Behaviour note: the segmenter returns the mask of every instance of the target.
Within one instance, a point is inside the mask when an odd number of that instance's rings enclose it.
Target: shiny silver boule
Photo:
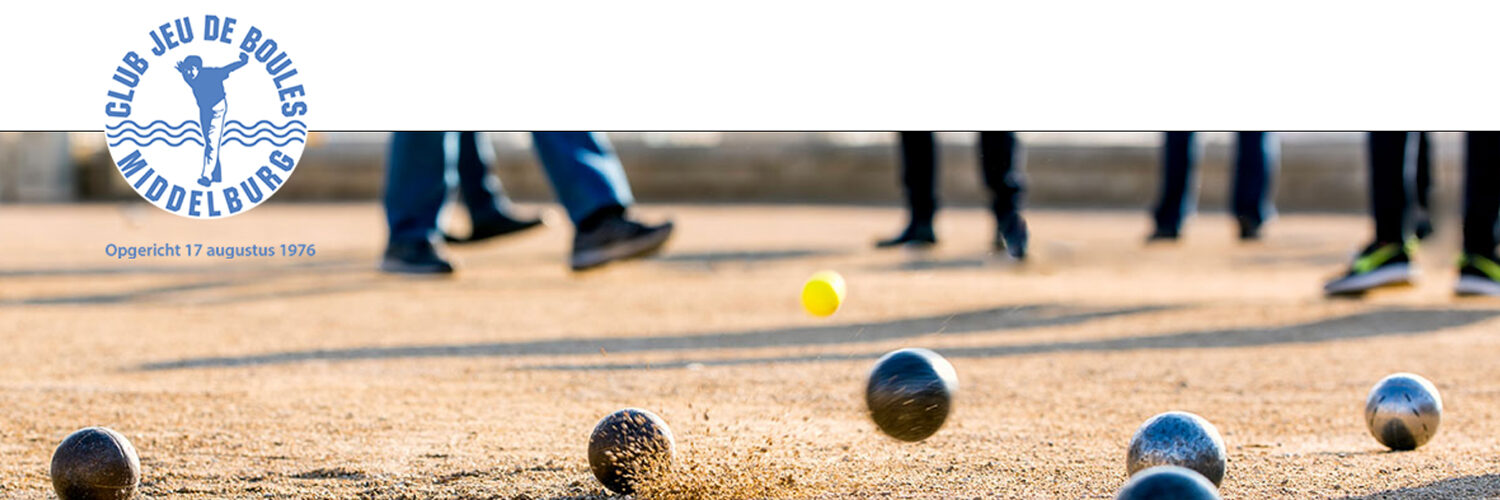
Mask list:
[[[870,374],[866,389],[866,401],[870,415],[881,431],[899,440],[911,442],[922,441],[939,430],[951,412],[958,385],[956,372],[951,364],[938,354],[928,349],[910,348],[891,352],[878,359]]]
[[[1157,415],[1146,421],[1135,434],[1130,443],[1127,458],[1127,472],[1131,475],[1148,468],[1161,465],[1174,465],[1193,470],[1206,478],[1215,486],[1220,485],[1225,474],[1227,457],[1222,438],[1215,426],[1206,420],[1192,413],[1174,411]]]
[[[1206,478],[1193,470],[1177,466],[1163,465],[1149,468],[1131,477],[1117,494],[1116,500],[1220,500],[1216,487]]]
[[[1428,380],[1418,375],[1407,373],[1397,373],[1384,378],[1373,387],[1368,396],[1364,414],[1369,431],[1380,443],[1394,450],[1411,450],[1426,444],[1438,430],[1442,414],[1442,402],[1436,387]]]

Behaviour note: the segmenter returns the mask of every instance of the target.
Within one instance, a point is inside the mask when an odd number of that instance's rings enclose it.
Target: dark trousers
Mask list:
[[[493,160],[491,148],[480,148],[477,132],[458,132],[456,139],[456,161],[455,168],[458,179],[458,189],[472,221],[479,222],[501,218],[509,209],[510,200],[504,191],[499,177],[492,172],[491,167]],[[450,136],[446,141],[454,141]]]
[[[391,242],[427,240],[436,237],[437,220],[449,188],[449,183],[444,146],[446,132],[399,132],[391,134],[386,183],[383,196]]]
[[[1371,190],[1371,207],[1375,228],[1375,241],[1386,243],[1402,242],[1410,234],[1414,210],[1426,209],[1431,182],[1431,154],[1426,133],[1418,132],[1370,132],[1368,142]],[[1463,205],[1463,248],[1465,252],[1492,256],[1496,246],[1496,223],[1500,216],[1500,132],[1470,132],[1465,135],[1465,181]]]
[[[985,184],[991,193],[991,209],[998,222],[1020,210],[1025,189],[1023,175],[1015,167],[1020,161],[1020,147],[1013,132],[980,132],[979,161]],[[938,149],[933,132],[901,132],[902,180],[912,225],[932,225],[939,203],[937,188]]]
[[[450,188],[457,184],[465,202],[476,221],[499,214],[508,202],[500,188],[499,179],[490,172],[487,148],[479,147],[477,134],[470,132],[395,132],[391,137],[385,190],[383,198],[391,241],[412,241],[436,237],[439,215]],[[536,151],[560,201],[576,225],[600,210],[612,210],[631,205],[634,201],[623,170],[605,136],[591,132],[534,132],[532,136]]]
[[[387,181],[384,200],[392,241],[410,241],[430,238],[435,234],[440,211],[453,184],[457,184],[472,221],[481,222],[498,218],[509,203],[498,178],[490,170],[491,159],[486,157],[475,132],[398,132],[392,134]]]
[[[1258,227],[1274,215],[1274,206],[1271,197],[1271,188],[1277,168],[1274,139],[1270,132],[1237,132],[1235,141],[1234,178],[1232,185],[1232,210],[1242,227]],[[1163,152],[1162,179],[1158,202],[1152,213],[1158,233],[1178,234],[1186,216],[1196,210],[1197,170],[1199,149],[1194,132],[1167,132]]]

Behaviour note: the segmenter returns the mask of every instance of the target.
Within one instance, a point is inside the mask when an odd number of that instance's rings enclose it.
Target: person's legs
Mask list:
[[[1014,132],[980,132],[980,162],[985,183],[992,195],[991,209],[996,219],[1000,220],[1020,211],[1025,190],[1024,179],[1019,169],[1015,168],[1020,159],[1021,151]]]
[[[1496,240],[1496,222],[1500,215],[1500,132],[1468,132],[1466,139],[1464,208],[1463,221],[1463,248],[1466,253],[1488,256],[1495,254]]]
[[[509,206],[509,199],[503,191],[499,178],[490,171],[491,166],[480,152],[482,145],[477,132],[465,131],[448,138],[448,141],[456,141],[455,151],[451,152],[456,158],[455,165],[458,177],[459,190],[463,201],[472,219],[484,220],[503,216],[503,210]]]
[[[1240,239],[1245,240],[1259,239],[1260,227],[1275,214],[1271,194],[1271,188],[1276,169],[1276,146],[1273,135],[1268,132],[1237,132],[1236,137],[1235,176],[1232,191],[1233,209],[1240,228]]]
[[[205,186],[211,185],[211,170],[214,164],[216,151],[220,144],[214,139],[220,139],[222,135],[210,138],[209,132],[214,129],[212,108],[200,107],[200,115],[199,126],[203,141],[203,153],[199,184]]]
[[[445,234],[445,239],[450,242],[475,242],[524,230],[541,225],[541,220],[533,218],[522,219],[511,214],[512,206],[502,187],[500,180],[491,170],[494,155],[488,144],[483,141],[480,133],[469,131],[449,135],[445,142],[448,157],[454,158],[460,194],[470,216],[472,230],[469,238],[459,238]]]
[[[627,218],[627,209],[634,201],[623,167],[604,136],[593,132],[534,132],[533,138],[539,157],[557,195],[576,227],[571,264],[574,270],[592,268],[612,261],[646,255],[655,251],[668,239],[672,230],[671,222],[653,226],[639,223]]]
[[[1433,231],[1430,216],[1431,212],[1429,203],[1431,188],[1431,174],[1432,154],[1430,142],[1430,132],[1419,132],[1418,137],[1418,142],[1415,160],[1413,199],[1413,210],[1411,216],[1412,231],[1418,239],[1426,239]]]
[[[1375,229],[1374,241],[1360,252],[1345,275],[1326,284],[1325,292],[1331,294],[1356,294],[1380,286],[1409,283],[1414,276],[1410,261],[1412,249],[1406,240],[1412,175],[1420,134],[1413,132],[1370,132],[1368,140],[1371,198],[1371,207]]]
[[[938,197],[936,185],[936,178],[939,161],[939,152],[933,132],[900,132],[902,162],[902,179],[908,203],[910,219],[910,226],[932,226],[938,206]]]
[[[223,136],[227,113],[227,102],[221,99],[212,109],[214,115],[212,121],[212,130],[205,130],[205,137],[206,141],[210,136],[216,145],[213,154],[213,170],[210,177],[213,182],[222,182],[221,153],[223,145]]]
[[[1016,167],[1021,157],[1021,149],[1014,132],[980,132],[979,162],[985,182],[992,196],[991,209],[997,224],[995,247],[1006,250],[1013,258],[1024,259],[1028,244],[1029,234],[1024,220],[1020,214],[1025,191],[1024,179],[1020,170]]]
[[[381,268],[389,272],[412,273],[449,273],[453,268],[437,254],[434,246],[439,214],[445,200],[448,188],[444,157],[444,132],[397,132],[392,134],[383,201],[390,233],[386,253]]]
[[[1422,134],[1414,132],[1370,132],[1369,137],[1369,155],[1372,217],[1375,225],[1375,241],[1382,243],[1402,243],[1406,236],[1411,197],[1410,182],[1416,157],[1414,153]]]
[[[897,237],[877,242],[877,247],[888,247],[911,244],[926,245],[936,242],[933,224],[938,205],[936,182],[936,171],[939,160],[935,134],[929,131],[899,132],[902,163],[902,182],[907,204],[909,219],[907,227]]]
[[[1196,202],[1196,166],[1198,155],[1197,145],[1194,132],[1166,132],[1162,156],[1162,175],[1158,201],[1153,211],[1155,227],[1149,240],[1174,240],[1178,238],[1184,218],[1193,212]]]
[[[200,108],[200,125],[204,147],[204,154],[200,177],[197,182],[204,187],[210,186],[214,181],[221,180],[222,175],[218,168],[220,162],[219,158],[223,140],[223,128],[227,110],[227,106],[224,100],[220,100],[212,106]]]
[[[1500,132],[1469,132],[1466,136],[1464,209],[1463,220],[1463,253],[1460,266],[1460,278],[1454,289],[1461,294],[1500,295],[1500,258],[1496,258],[1496,225],[1500,215]]]
[[[532,137],[541,162],[559,200],[576,226],[587,222],[590,216],[602,211],[619,212],[631,205],[634,200],[623,168],[604,135],[592,132],[533,132]]]

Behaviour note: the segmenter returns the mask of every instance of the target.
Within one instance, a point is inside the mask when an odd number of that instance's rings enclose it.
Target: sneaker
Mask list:
[[[421,240],[410,242],[391,242],[386,249],[380,268],[383,272],[401,274],[432,275],[444,275],[453,273],[454,269],[450,263],[439,255],[433,242],[426,240]]]
[[[475,220],[470,234],[467,238],[462,238],[445,233],[443,238],[446,242],[458,244],[478,242],[492,238],[517,233],[543,225],[543,220],[534,218],[528,219],[517,219],[502,213],[492,217],[488,217],[483,220]]]
[[[1346,274],[1327,283],[1323,288],[1327,295],[1344,295],[1359,294],[1376,287],[1395,285],[1410,285],[1415,275],[1415,270],[1411,265],[1410,256],[1415,247],[1414,243],[1386,243],[1376,242],[1368,246],[1358,254]]]
[[[601,222],[590,230],[576,232],[570,262],[572,270],[578,271],[596,267],[614,261],[645,256],[655,252],[669,239],[674,225],[670,222],[658,225],[648,225],[629,220],[621,216],[614,216]]]
[[[1459,278],[1455,285],[1455,294],[1469,296],[1481,295],[1486,296],[1500,296],[1500,264],[1497,264],[1495,256],[1466,253],[1459,260]]]
[[[1146,238],[1146,244],[1165,243],[1174,243],[1178,241],[1180,235],[1178,230],[1158,227]]]
[[[997,251],[1004,251],[1011,257],[1017,260],[1024,260],[1026,256],[1029,234],[1025,220],[1017,213],[1011,213],[1001,219],[997,225],[997,233],[992,247]]]
[[[1245,218],[1239,218],[1239,240],[1242,242],[1251,242],[1260,240],[1261,236],[1262,223]]]
[[[925,247],[935,245],[936,243],[935,231],[931,225],[923,224],[917,225],[910,225],[898,235],[890,239],[882,240],[876,242],[876,248],[888,248],[901,246],[912,247]]]

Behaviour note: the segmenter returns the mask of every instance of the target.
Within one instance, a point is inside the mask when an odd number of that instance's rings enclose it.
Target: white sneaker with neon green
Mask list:
[[[1376,242],[1368,246],[1357,255],[1346,274],[1325,284],[1324,292],[1329,295],[1359,294],[1378,287],[1400,285],[1410,285],[1415,278],[1416,270],[1412,265],[1410,257],[1415,247],[1415,243],[1384,243]]]
[[[1500,296],[1500,266],[1493,256],[1489,256],[1467,253],[1460,258],[1459,279],[1455,285],[1455,293],[1461,295],[1471,295]]]

